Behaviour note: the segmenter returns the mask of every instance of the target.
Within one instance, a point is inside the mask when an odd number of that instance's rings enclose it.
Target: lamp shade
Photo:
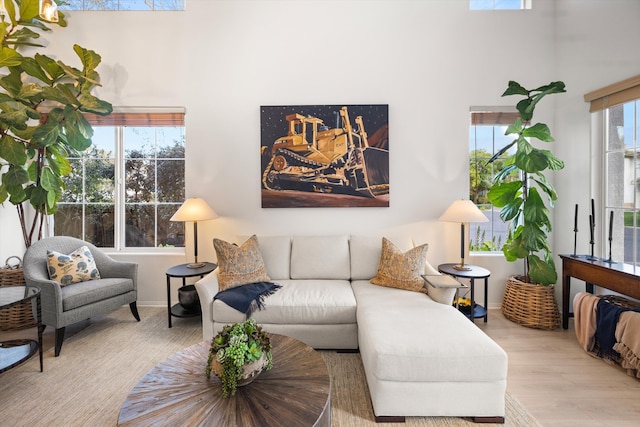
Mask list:
[[[182,222],[189,221],[200,221],[218,218],[218,214],[207,204],[207,202],[200,198],[188,198],[169,220]]]
[[[444,213],[439,218],[440,221],[463,223],[488,222],[487,218],[477,206],[470,200],[461,199],[454,201]]]

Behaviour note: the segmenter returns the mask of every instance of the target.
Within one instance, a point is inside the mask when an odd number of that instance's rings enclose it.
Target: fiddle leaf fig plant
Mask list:
[[[28,248],[33,240],[41,237],[45,216],[55,213],[64,188],[62,177],[72,172],[68,157],[86,150],[91,144],[93,129],[82,113],[109,115],[112,111],[111,104],[94,96],[91,91],[100,84],[100,77],[96,69],[102,60],[99,54],[75,44],[73,49],[82,67],[77,68],[40,53],[26,54],[45,48],[36,41],[42,32],[51,31],[48,24],[55,24],[63,27],[67,25],[63,12],[58,12],[58,22],[50,22],[39,16],[39,0],[14,0],[4,2],[6,13],[1,15],[0,30],[0,203],[8,201],[17,207],[25,244]],[[30,216],[25,209],[26,204],[31,205],[35,214]]]
[[[532,138],[546,143],[555,141],[548,126],[542,122],[531,125],[536,105],[547,95],[565,92],[565,83],[558,81],[530,90],[525,88],[515,81],[510,81],[507,89],[501,96],[519,95],[524,97],[515,105],[521,116],[508,126],[505,135],[514,135],[515,139],[491,158],[488,162],[491,163],[515,146],[515,152],[504,161],[502,169],[495,176],[493,184],[487,195],[492,204],[500,209],[500,216],[502,220],[509,223],[509,233],[502,252],[510,263],[523,258],[525,267],[523,281],[548,286],[557,282],[557,274],[547,236],[552,230],[549,207],[553,207],[557,198],[557,194],[553,186],[543,173],[548,170],[556,171],[564,167],[563,161],[554,156],[551,151],[537,148],[533,145]],[[544,202],[545,195],[549,208]]]

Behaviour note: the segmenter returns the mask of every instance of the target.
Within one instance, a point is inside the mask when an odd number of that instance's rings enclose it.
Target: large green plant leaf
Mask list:
[[[55,144],[60,136],[60,124],[50,118],[43,124],[42,124],[36,128],[33,134],[33,139],[39,146],[44,147]]]
[[[520,198],[522,186],[522,182],[518,181],[514,181],[510,182],[507,182],[496,184],[491,188],[487,195],[488,198],[495,207],[502,207],[516,199]]]
[[[2,182],[8,190],[12,187],[19,187],[29,182],[29,177],[27,171],[23,167],[11,164],[6,172],[2,176]]]
[[[2,47],[0,50],[0,68],[5,67],[10,67],[19,66],[22,61],[22,56],[16,50],[6,47]]]
[[[20,20],[22,23],[30,21],[38,16],[39,12],[39,0],[21,0],[19,3]]]
[[[526,199],[524,203],[523,211],[525,223],[527,224],[531,224],[537,227],[545,226],[551,232],[551,225],[549,217],[549,212],[540,195],[536,187],[529,187],[529,191]]]
[[[538,123],[530,127],[523,129],[522,132],[523,137],[533,137],[545,142],[553,142],[554,140],[551,134],[550,130],[546,124]]]
[[[527,249],[527,253],[535,252],[549,249],[547,240],[547,236],[544,230],[540,228],[534,224],[525,223],[523,226],[522,237],[522,243],[523,247]]]
[[[26,163],[27,159],[26,149],[23,143],[15,140],[12,136],[5,134],[0,140],[0,157],[4,159],[9,163],[17,165],[23,165]]]
[[[20,70],[14,67],[8,75],[3,76],[0,80],[0,87],[4,88],[9,95],[14,98],[18,97],[23,84],[21,76]]]
[[[513,262],[519,259],[526,258],[529,253],[528,249],[525,246],[522,237],[522,233],[523,227],[519,226],[515,231],[513,237],[507,240],[503,246],[503,254],[505,255],[505,259],[509,262]]]
[[[547,169],[552,163],[553,154],[547,150],[541,150],[534,147],[527,142],[520,142],[518,145],[518,149],[515,155],[515,163],[517,167],[527,173],[536,173]]]
[[[532,179],[543,191],[548,197],[549,202],[552,207],[557,199],[557,194],[555,189],[551,183],[547,179],[542,173],[532,174]]]
[[[52,81],[56,81],[65,76],[66,76],[64,71],[55,60],[45,55],[37,54],[33,56],[35,60],[39,65],[49,76]]]
[[[514,81],[509,81],[508,83],[508,87],[502,95],[502,96],[515,95],[521,95],[528,96],[529,94],[529,90],[528,90],[523,87],[518,83]]]
[[[86,49],[77,44],[72,47],[80,59],[83,65],[85,72],[91,71],[95,70],[101,61],[101,56],[94,51],[89,49]]]
[[[112,113],[112,105],[105,101],[101,100],[94,96],[87,93],[83,93],[79,96],[79,100],[81,104],[80,110],[86,112],[92,113],[104,116]]]
[[[532,254],[527,257],[529,268],[529,277],[531,282],[546,286],[554,284],[557,282],[557,275],[554,262],[551,257],[545,260],[540,259],[536,254]]]
[[[45,72],[38,62],[34,58],[24,57],[22,64],[22,69],[29,75],[36,78],[47,85],[52,83],[53,81],[49,75]]]

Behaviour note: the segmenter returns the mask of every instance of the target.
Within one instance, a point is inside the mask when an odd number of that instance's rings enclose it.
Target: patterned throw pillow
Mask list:
[[[412,291],[426,293],[424,285],[424,281],[421,276],[425,267],[428,244],[424,244],[420,246],[413,248],[404,253],[397,248],[392,242],[383,237],[382,242],[382,251],[378,268],[377,275],[371,279],[371,283],[382,286],[397,288]]]
[[[219,291],[234,287],[251,283],[270,281],[260,251],[257,237],[253,235],[249,239],[239,246],[214,238],[213,242],[217,257],[219,273],[218,272]]]
[[[87,246],[83,246],[69,254],[64,254],[50,250],[47,251],[47,257],[49,278],[59,283],[64,286],[85,281],[100,279],[100,275],[91,252]]]

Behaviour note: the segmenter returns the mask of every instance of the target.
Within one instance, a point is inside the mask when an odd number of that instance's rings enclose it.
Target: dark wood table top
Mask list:
[[[270,334],[272,346],[273,368],[260,374],[252,383],[238,388],[235,396],[223,399],[220,381],[213,373],[208,380],[204,372],[210,343],[205,341],[187,348],[171,356],[148,372],[129,393],[120,411],[118,425],[127,426],[169,425],[248,426],[331,426],[331,382],[327,368],[319,353],[300,341],[283,335]]]

